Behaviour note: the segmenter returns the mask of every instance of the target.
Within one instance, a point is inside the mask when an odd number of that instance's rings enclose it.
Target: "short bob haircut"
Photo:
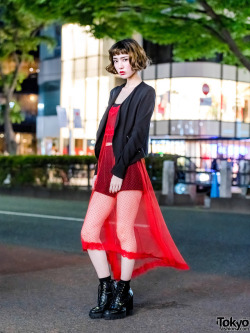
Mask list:
[[[149,57],[146,54],[144,50],[138,43],[138,42],[133,39],[124,39],[120,41],[119,41],[112,46],[109,50],[109,57],[110,63],[106,68],[107,71],[114,74],[117,74],[117,72],[114,65],[113,58],[114,55],[124,54],[128,54],[129,56],[129,61],[131,66],[133,70],[138,71],[144,69],[149,65],[151,61]]]

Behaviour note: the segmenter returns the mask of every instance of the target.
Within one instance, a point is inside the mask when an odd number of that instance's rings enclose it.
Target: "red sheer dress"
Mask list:
[[[168,266],[180,269],[190,269],[184,260],[176,246],[169,232],[163,217],[150,180],[146,168],[144,158],[128,166],[120,191],[113,193],[109,192],[110,183],[112,176],[111,170],[115,162],[112,146],[112,141],[117,113],[119,112],[120,105],[113,105],[109,111],[106,127],[99,158],[97,176],[94,188],[92,191],[88,207],[81,232],[81,239],[83,252],[89,249],[105,250],[107,254],[107,258],[113,273],[114,279],[120,279],[121,269],[121,255],[130,259],[136,259],[132,275],[132,279],[158,266]]]

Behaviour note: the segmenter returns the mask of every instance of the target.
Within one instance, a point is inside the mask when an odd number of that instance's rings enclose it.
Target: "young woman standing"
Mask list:
[[[138,71],[146,68],[149,61],[142,47],[134,39],[125,39],[114,44],[109,51],[110,66],[106,66],[106,70],[127,80],[126,83],[111,90],[108,106],[100,122],[96,137],[95,152],[98,161],[93,179],[92,191],[87,211],[81,233],[82,249],[87,251],[98,276],[100,283],[98,287],[98,305],[90,310],[89,316],[93,318],[118,319],[132,313],[133,307],[133,292],[130,286],[130,280],[158,266],[169,266],[181,269],[189,268],[176,247],[167,228],[146,170],[144,158],[148,152],[149,127],[155,104],[155,90],[141,80]],[[111,279],[110,268],[113,274],[113,279]]]

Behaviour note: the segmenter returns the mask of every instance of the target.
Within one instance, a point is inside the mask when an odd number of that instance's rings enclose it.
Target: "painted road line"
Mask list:
[[[68,217],[60,216],[46,215],[38,214],[24,213],[20,212],[2,211],[0,209],[0,214],[9,215],[23,216],[30,217],[35,217],[49,219],[67,220],[74,221],[78,221],[82,222],[85,220],[81,218]]]
[[[58,216],[48,215],[36,214],[17,212],[5,211],[1,211],[0,209],[0,214],[9,215],[23,216],[30,217],[35,217],[49,219],[67,220],[73,221],[77,221],[84,222],[84,219],[78,218],[68,217]],[[134,227],[148,228],[148,225],[139,224],[135,224]],[[111,222],[109,223],[113,224],[116,222]]]

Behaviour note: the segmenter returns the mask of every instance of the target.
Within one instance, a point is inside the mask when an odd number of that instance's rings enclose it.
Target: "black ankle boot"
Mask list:
[[[102,318],[105,310],[108,309],[111,302],[112,298],[115,293],[116,285],[117,287],[117,283],[116,281],[111,279],[110,281],[104,281],[99,284],[98,289],[98,305],[90,310],[89,315],[92,319]]]
[[[114,295],[112,299],[111,303],[108,309],[104,312],[103,317],[105,319],[109,319],[111,320],[116,319],[120,319],[132,314],[133,312],[133,292],[131,288],[126,288],[126,284],[124,282],[120,281],[119,281]]]

